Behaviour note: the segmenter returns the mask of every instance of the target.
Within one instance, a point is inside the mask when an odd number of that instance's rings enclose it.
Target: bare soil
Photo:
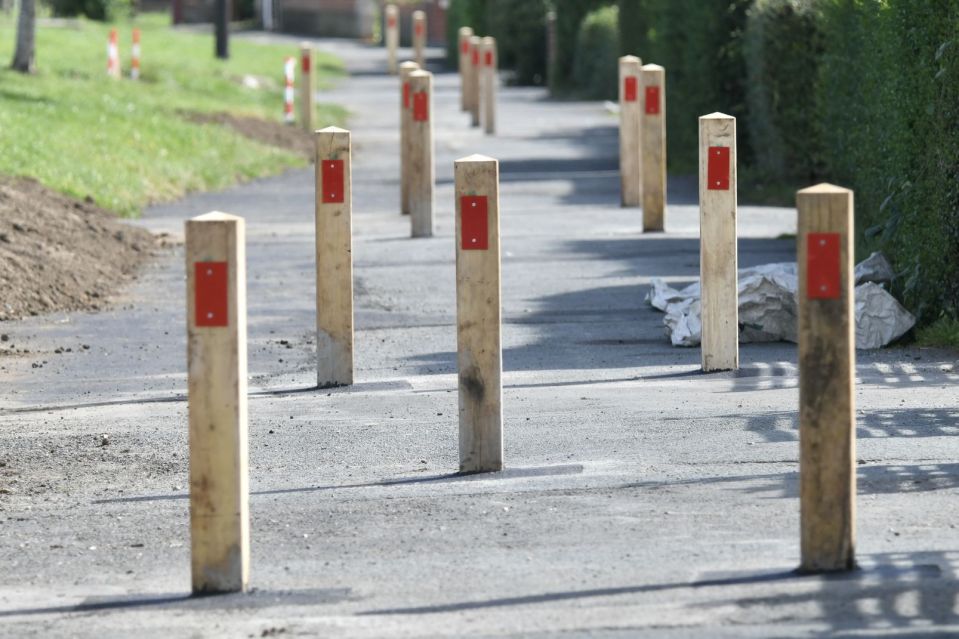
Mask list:
[[[155,244],[153,236],[147,231],[124,224],[113,214],[88,201],[79,201],[50,190],[33,179],[0,177],[0,316],[0,320],[10,320],[56,311],[98,310],[118,287],[133,277],[144,260],[150,256]]]
[[[228,126],[244,137],[266,145],[285,149],[312,160],[315,153],[315,143],[312,135],[304,129],[295,126],[253,117],[238,116],[227,113],[206,114],[202,113],[187,113],[183,115],[193,122],[218,124]]]

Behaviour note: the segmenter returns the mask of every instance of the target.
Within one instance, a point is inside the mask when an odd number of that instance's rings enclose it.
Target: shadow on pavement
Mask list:
[[[857,469],[857,495],[868,495],[927,492],[959,488],[959,464],[933,464],[922,464],[860,465]],[[629,489],[656,489],[685,486],[717,486],[725,484],[741,484],[733,489],[737,492],[775,499],[799,497],[799,470],[790,472],[701,478],[666,482],[653,481],[632,483],[621,487]],[[798,469],[798,449],[795,465]]]
[[[362,483],[252,491],[250,496],[261,496],[306,493],[350,489],[409,485],[480,481],[491,481],[579,474],[583,473],[583,466],[578,464],[567,464],[551,466],[521,468],[523,467],[507,468],[501,471],[486,473],[467,473],[457,472],[400,479],[384,480]],[[92,504],[106,504],[182,500],[189,499],[189,493],[174,493],[176,494],[139,496],[94,500]]]
[[[856,415],[856,436],[861,439],[892,438],[954,437],[959,434],[959,409],[952,408],[936,409],[921,408],[865,411]],[[746,420],[746,429],[761,436],[768,443],[798,441],[798,414],[794,411],[776,411],[752,416]],[[741,418],[741,415],[724,415],[716,418]]]
[[[334,589],[308,589],[292,591],[270,591],[253,589],[246,593],[194,596],[187,594],[134,595],[114,597],[91,597],[80,604],[7,610],[0,610],[0,618],[33,615],[105,612],[147,608],[165,608],[181,610],[252,610],[277,606],[332,604],[358,599],[349,588]]]
[[[959,590],[955,578],[956,553],[900,553],[869,556],[862,569],[829,575],[802,575],[794,571],[764,572],[703,579],[684,583],[653,584],[572,591],[557,591],[531,595],[451,603],[429,606],[372,610],[358,613],[362,615],[422,615],[452,613],[503,607],[521,606],[596,598],[675,591],[760,586],[767,592],[778,584],[807,584],[820,586],[815,591],[803,587],[800,592],[777,593],[689,604],[696,607],[728,608],[732,604],[738,608],[796,606],[807,610],[810,604],[815,606],[814,619],[830,624],[833,630],[860,628],[920,627],[935,623],[953,622],[957,620],[953,607]],[[918,598],[915,615],[903,615],[898,601],[907,594]],[[878,602],[876,613],[861,613],[858,603]],[[808,622],[807,614],[796,615],[797,622]]]

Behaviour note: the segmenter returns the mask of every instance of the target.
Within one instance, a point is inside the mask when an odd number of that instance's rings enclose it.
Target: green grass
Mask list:
[[[916,340],[920,346],[943,347],[959,348],[959,319],[943,317],[932,324],[917,331]]]
[[[0,18],[0,131],[0,174],[34,177],[54,189],[79,198],[90,196],[101,206],[126,216],[134,216],[148,203],[176,198],[190,191],[213,189],[305,164],[305,159],[287,151],[256,143],[221,125],[190,123],[182,112],[225,112],[280,121],[282,117],[283,57],[297,54],[294,47],[259,45],[232,37],[230,61],[215,60],[213,37],[171,30],[167,16],[145,14],[130,23],[118,24],[123,75],[128,76],[131,29],[136,24],[142,31],[142,80],[110,80],[106,74],[106,45],[110,26],[89,21],[39,22],[37,32],[37,74],[29,76],[8,70],[15,38],[14,21]],[[318,83],[321,88],[342,72],[338,59],[317,52]],[[346,114],[341,107],[319,104],[317,124],[341,124]],[[261,88],[244,87],[244,75],[256,78]]]

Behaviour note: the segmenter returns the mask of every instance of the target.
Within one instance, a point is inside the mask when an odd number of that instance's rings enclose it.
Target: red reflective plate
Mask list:
[[[406,109],[410,108],[410,85],[408,82],[404,82],[402,87],[403,93],[403,105]]]
[[[417,36],[422,36],[423,34],[423,25],[421,22],[417,22],[415,26],[415,32]]]
[[[413,116],[415,121],[429,121],[429,104],[428,93],[422,91],[414,94],[413,97]]]
[[[659,115],[661,110],[660,99],[660,86],[651,86],[646,87],[645,96],[645,112],[649,115]]]
[[[637,100],[638,86],[637,78],[633,76],[628,76],[624,78],[624,99],[628,102],[634,102]]]
[[[461,44],[461,50],[462,54],[468,54],[470,49],[470,45],[469,40],[464,38]]]
[[[709,147],[708,151],[707,170],[707,184],[708,190],[729,190],[731,180],[730,151],[730,147]]]
[[[841,252],[840,247],[841,237],[839,233],[808,233],[807,238],[807,299],[839,299],[841,295]]]
[[[304,74],[309,73],[311,69],[311,56],[304,54],[301,58],[301,64],[302,70]]]
[[[340,203],[344,202],[345,196],[345,169],[343,160],[321,160],[322,194],[322,203]]]
[[[461,211],[461,250],[488,250],[488,196],[462,196],[460,205]]]
[[[393,15],[388,18],[388,27],[391,28],[395,28],[396,26],[396,19]]]
[[[485,55],[485,65],[490,67],[493,66],[493,56],[492,52],[486,52]]]
[[[474,48],[472,52],[472,64],[477,67],[480,63],[480,53],[478,48]]]
[[[228,327],[228,262],[196,262],[194,277],[195,301],[195,326],[200,327]]]

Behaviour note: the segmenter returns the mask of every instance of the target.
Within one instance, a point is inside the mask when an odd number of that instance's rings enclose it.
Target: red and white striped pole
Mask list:
[[[138,28],[134,28],[132,32],[131,66],[131,78],[135,80],[140,78],[140,60],[141,50],[140,45],[141,33]]]
[[[295,57],[287,57],[285,60],[285,88],[284,121],[289,124],[293,124],[295,120],[294,111],[294,106],[295,92],[294,88],[296,61]]]
[[[116,29],[111,29],[107,49],[108,59],[107,70],[108,76],[119,79],[121,74],[120,65],[118,43],[118,35]]]

